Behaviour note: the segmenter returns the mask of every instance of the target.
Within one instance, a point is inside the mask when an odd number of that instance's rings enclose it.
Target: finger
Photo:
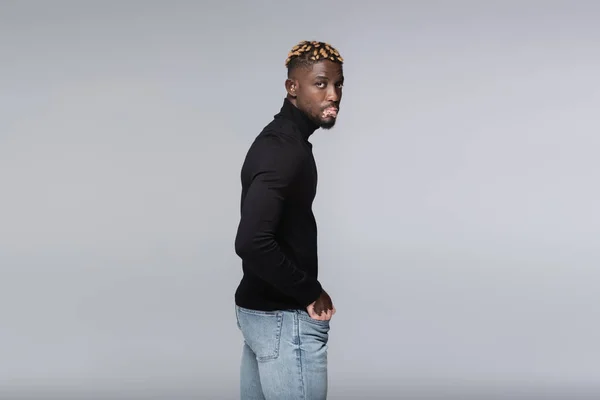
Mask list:
[[[310,317],[316,320],[323,320],[324,316],[323,315],[319,315],[314,309],[315,308],[311,308],[308,313]]]
[[[314,319],[322,321],[324,321],[328,319],[327,312],[321,312],[321,315],[315,314]]]

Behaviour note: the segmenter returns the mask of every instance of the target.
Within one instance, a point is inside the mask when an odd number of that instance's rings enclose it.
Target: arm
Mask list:
[[[318,281],[308,276],[293,263],[282,250],[275,238],[276,233],[287,194],[296,174],[301,166],[304,157],[291,149],[286,150],[284,146],[277,145],[263,154],[256,154],[256,160],[254,164],[258,166],[253,173],[253,178],[243,203],[240,220],[235,241],[235,250],[237,255],[248,262],[249,266],[259,277],[275,287],[282,292],[296,299],[305,308],[320,296],[322,289]]]

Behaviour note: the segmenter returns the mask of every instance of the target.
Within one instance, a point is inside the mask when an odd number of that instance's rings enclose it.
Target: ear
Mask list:
[[[294,98],[296,97],[297,83],[297,81],[292,79],[287,79],[285,82],[286,92],[287,90],[288,95],[289,95]]]

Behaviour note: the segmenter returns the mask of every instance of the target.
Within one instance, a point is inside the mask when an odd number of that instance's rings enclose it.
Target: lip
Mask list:
[[[322,114],[324,118],[337,118],[338,112],[338,108],[333,106],[325,108]]]

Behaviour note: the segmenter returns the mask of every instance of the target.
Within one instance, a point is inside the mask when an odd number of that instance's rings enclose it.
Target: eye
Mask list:
[[[317,81],[316,86],[320,88],[324,88],[326,85],[326,83],[324,82],[318,82]]]
[[[335,86],[339,87],[337,88],[341,88],[345,85],[343,83],[339,83]]]

